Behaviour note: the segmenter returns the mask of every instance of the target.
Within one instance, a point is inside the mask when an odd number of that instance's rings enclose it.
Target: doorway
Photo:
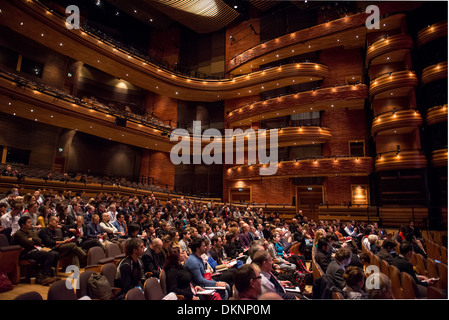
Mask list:
[[[316,222],[318,220],[319,212],[320,205],[323,204],[323,185],[311,185],[307,186],[296,186],[296,200],[297,198],[296,206],[297,212],[302,209],[303,215],[308,217],[309,221],[312,219]]]

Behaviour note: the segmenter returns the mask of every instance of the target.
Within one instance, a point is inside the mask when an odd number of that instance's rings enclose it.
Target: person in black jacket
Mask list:
[[[155,237],[151,243],[149,247],[141,258],[144,268],[144,273],[151,272],[153,277],[159,277],[160,271],[163,267],[165,263],[164,257],[162,253],[163,243],[161,239]]]
[[[331,257],[329,256],[330,244],[328,240],[324,237],[322,237],[318,240],[317,247],[317,252],[315,255],[315,260],[316,262],[321,268],[324,273],[326,272],[327,268],[331,261]]]

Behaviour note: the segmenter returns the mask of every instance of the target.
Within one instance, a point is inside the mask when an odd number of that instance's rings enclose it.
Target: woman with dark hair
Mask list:
[[[345,297],[345,299],[366,299],[366,294],[364,290],[363,291],[365,278],[364,272],[361,268],[354,266],[349,266],[345,271],[343,277],[345,281],[346,285],[342,290]]]
[[[187,257],[184,251],[183,251],[178,247],[174,247],[170,249],[165,262],[164,270],[166,274],[166,285],[167,293],[173,292],[179,295],[183,295],[186,300],[200,300],[200,297],[204,297],[196,294],[199,291],[205,291],[199,286],[194,287],[192,283],[192,276],[190,272],[183,266],[183,262],[185,261]]]

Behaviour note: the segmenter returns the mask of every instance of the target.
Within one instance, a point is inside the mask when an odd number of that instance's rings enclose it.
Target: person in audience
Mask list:
[[[225,289],[218,290],[223,300],[227,300],[228,294],[227,285],[225,282],[217,281],[210,279],[210,280],[205,278],[205,267],[204,262],[201,256],[206,253],[206,248],[205,239],[196,237],[191,241],[190,248],[192,253],[187,259],[185,263],[186,268],[192,275],[194,284],[204,287],[220,287]]]
[[[257,265],[260,269],[261,281],[261,293],[274,292],[280,295],[283,299],[288,300],[299,300],[299,297],[292,294],[286,293],[285,287],[293,285],[290,281],[281,281],[277,279],[273,273],[273,260],[269,252],[265,250],[260,250],[255,253],[253,259],[252,258],[253,263]]]
[[[330,249],[330,244],[326,237],[321,237],[323,238],[320,238],[317,244],[317,252],[315,255],[315,261],[321,268],[324,273],[326,272],[327,268],[330,263],[332,259],[329,253]]]
[[[261,292],[261,281],[262,277],[260,274],[259,268],[253,264],[246,264],[239,269],[238,269],[234,276],[234,280],[235,288],[237,292],[235,299],[238,300],[256,300],[260,296]]]
[[[363,289],[364,287],[365,277],[364,272],[361,268],[354,266],[348,266],[344,273],[343,278],[346,284],[342,291],[343,295],[344,295],[345,299],[355,300],[360,299],[365,299],[366,295]]]
[[[43,227],[41,225],[37,223],[38,217],[38,203],[35,201],[31,201],[26,205],[26,209],[22,214],[22,216],[28,216],[30,217],[32,222],[33,228],[37,228],[35,229],[39,230]]]
[[[87,227],[84,223],[84,218],[82,215],[78,215],[76,219],[76,224],[75,228],[73,228],[69,229],[69,236],[74,236],[75,238],[75,243],[85,251],[88,252],[90,248],[97,246],[102,248],[103,250],[105,249],[102,243],[101,244],[98,238],[89,238],[87,234]]]
[[[165,262],[164,256],[162,254],[163,242],[160,238],[155,238],[151,243],[149,247],[142,256],[141,259],[143,265],[143,269],[145,274],[150,273],[155,277],[159,277],[160,271],[163,267]]]
[[[112,224],[116,229],[120,238],[127,238],[128,236],[127,226],[125,221],[125,217],[123,213],[119,212],[116,216],[116,222],[115,220]]]
[[[34,233],[31,218],[28,216],[24,216],[20,218],[18,223],[20,228],[12,237],[11,245],[20,245],[23,249],[20,255],[20,259],[29,260],[35,260],[40,267],[40,271],[43,277],[38,281],[43,285],[49,285],[56,281],[56,277],[52,268],[56,266],[59,255],[55,250],[47,251],[42,249],[42,240]]]
[[[166,287],[167,293],[172,292],[176,293],[178,295],[182,295],[187,300],[193,300],[208,299],[201,297],[205,297],[196,293],[200,292],[205,290],[200,286],[194,286],[192,282],[192,274],[187,270],[183,264],[187,258],[186,254],[178,247],[174,247],[170,249],[170,250],[163,268],[166,274]],[[218,295],[215,297],[220,299],[222,298]]]
[[[330,262],[327,268],[326,274],[333,282],[336,287],[341,290],[345,287],[344,273],[346,268],[351,261],[352,253],[351,249],[346,247],[342,247],[336,252],[335,259]]]
[[[430,279],[424,275],[418,275],[414,270],[413,265],[410,261],[411,256],[413,252],[413,247],[412,243],[408,242],[409,241],[403,240],[400,246],[400,251],[399,255],[394,258],[395,265],[396,265],[400,272],[405,272],[411,275],[411,276],[417,285],[418,289],[416,293],[419,298],[425,298],[427,293],[427,286],[436,284],[434,280]]]
[[[109,221],[111,224],[115,222],[116,220],[117,211],[116,206],[115,204],[111,204],[107,209],[107,212],[109,216]]]
[[[296,269],[296,265],[287,261],[287,256],[279,242],[280,241],[280,237],[279,233],[275,232],[271,235],[270,239],[268,249],[272,258],[275,262],[280,268],[281,269],[285,271],[295,271]]]
[[[386,238],[388,239],[383,240],[381,249],[377,252],[377,255],[380,259],[385,260],[390,264],[388,265],[395,265],[394,257],[396,256],[396,252],[395,251],[397,244],[395,240],[391,238]]]
[[[63,232],[58,232],[59,226],[59,218],[55,216],[51,216],[49,220],[48,227],[42,228],[38,235],[42,240],[43,245],[59,253],[59,257],[69,256],[72,260],[72,264],[80,268],[80,259],[85,258],[87,254],[79,247],[78,247],[74,241],[74,238],[64,238]]]
[[[133,288],[138,287],[141,289],[143,288],[144,274],[144,268],[142,263],[141,258],[144,253],[145,246],[142,240],[138,238],[131,238],[126,240],[125,251],[126,257],[120,261],[117,267],[117,271],[114,284],[115,284],[115,287],[121,288],[121,294],[117,298],[117,300],[122,300],[126,297],[126,293]]]
[[[111,242],[115,242],[121,234],[119,232],[112,224],[109,220],[110,217],[109,213],[106,212],[102,214],[102,220],[99,224],[102,230],[106,233],[107,233],[107,239]]]
[[[180,235],[181,239],[179,242],[180,247],[182,251],[183,251],[188,255],[190,254],[190,250],[189,245],[191,241],[191,236],[189,231],[187,230],[183,230]]]
[[[7,237],[9,241],[11,240],[11,236],[18,230],[20,229],[18,222],[20,218],[20,216],[23,210],[23,204],[18,201],[14,201],[11,203],[11,207],[10,211],[3,215],[2,215],[0,219],[2,228],[6,228],[3,230],[10,230],[10,233],[4,233]]]

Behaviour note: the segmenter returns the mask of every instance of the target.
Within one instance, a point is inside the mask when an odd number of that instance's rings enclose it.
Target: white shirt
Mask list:
[[[13,217],[12,216],[10,212],[9,212],[5,214],[0,218],[1,224],[2,226],[6,228],[10,228],[12,229],[11,234],[12,235],[18,230],[20,229],[18,222],[20,218],[19,214]]]

